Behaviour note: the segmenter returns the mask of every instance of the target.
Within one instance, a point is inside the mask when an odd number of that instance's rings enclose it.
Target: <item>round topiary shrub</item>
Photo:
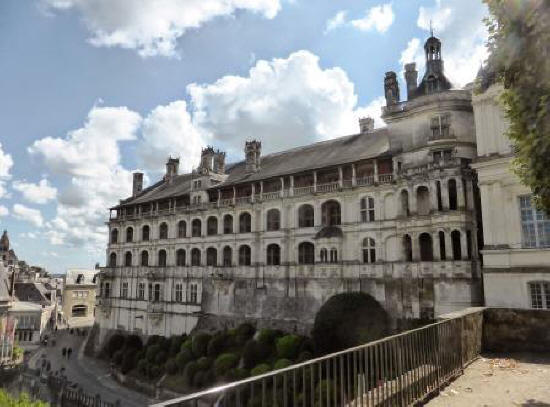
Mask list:
[[[271,371],[271,367],[270,365],[266,363],[262,363],[253,368],[250,373],[251,376],[255,376],[263,374],[268,372]]]
[[[316,315],[312,336],[315,346],[315,352],[320,355],[338,351],[381,338],[388,332],[389,324],[388,315],[381,305],[371,296],[363,293],[344,293],[333,296],[324,304]]]
[[[160,350],[156,355],[154,360],[155,364],[159,365],[163,365],[166,361],[168,358],[168,354],[166,351],[162,350]]]
[[[192,352],[194,356],[198,358],[204,356],[206,357],[208,344],[211,339],[211,335],[204,333],[198,333],[192,337]]]
[[[228,380],[233,381],[237,381],[242,380],[248,377],[249,377],[250,373],[248,369],[240,368],[232,368],[234,369],[230,369],[227,375]]]
[[[169,359],[165,364],[165,370],[168,374],[172,375],[176,374],[178,370],[178,366],[175,360],[173,359]]]
[[[214,364],[214,369],[216,377],[220,377],[225,375],[230,369],[236,367],[239,361],[239,357],[233,353],[225,353],[218,356]]]
[[[302,340],[301,336],[290,334],[277,339],[276,342],[277,356],[280,358],[289,359],[293,360],[297,358]]]
[[[141,338],[137,335],[134,334],[130,335],[125,338],[124,349],[127,350],[131,350],[138,351],[142,349],[143,348],[143,344]]]
[[[160,340],[162,340],[162,337],[158,335],[153,335],[149,337],[146,343],[146,347],[149,347],[155,344],[159,343]]]
[[[197,363],[194,361],[190,361],[185,367],[183,372],[183,376],[185,384],[188,386],[192,386],[193,384],[193,379],[195,374],[198,370]]]
[[[150,368],[150,378],[155,379],[161,376],[163,372],[163,370],[161,366],[160,366],[155,365]]]
[[[252,324],[248,323],[241,323],[236,329],[236,334],[235,338],[237,345],[242,345],[246,343],[247,341],[253,337],[255,332],[255,328]]]
[[[113,355],[112,360],[115,365],[119,366],[123,363],[122,362],[124,356],[124,352],[121,348],[120,350],[117,350]]]
[[[207,351],[207,355],[210,357],[216,357],[224,351],[226,346],[227,336],[225,333],[218,333],[212,337],[208,344]]]
[[[296,361],[298,363],[300,363],[309,360],[313,358],[313,354],[311,352],[305,351],[300,353]]]
[[[137,365],[137,369],[140,374],[147,377],[149,365],[147,360],[146,359],[142,359],[138,361]]]
[[[260,343],[268,345],[274,345],[277,338],[284,335],[283,331],[265,328],[260,330],[257,336],[257,341]]]
[[[193,356],[190,350],[185,348],[183,350],[178,353],[175,360],[177,365],[180,370],[183,370],[186,364],[193,360]]]
[[[243,363],[245,368],[250,369],[255,366],[267,359],[273,352],[273,347],[265,343],[261,343],[254,340],[250,339],[243,348]]]
[[[186,338],[186,334],[179,336],[172,336],[170,339],[169,355],[173,356],[179,353],[182,344]]]
[[[206,357],[202,357],[197,360],[197,365],[199,370],[207,370],[212,366],[213,360],[210,358]]]
[[[280,359],[276,361],[274,365],[274,369],[276,370],[285,368],[291,365],[292,363],[292,361],[288,359]]]
[[[147,360],[151,363],[153,363],[155,360],[157,356],[157,355],[161,350],[161,349],[160,345],[156,344],[154,344],[152,345],[147,347],[146,356]]]
[[[123,359],[121,365],[121,373],[126,374],[132,370],[136,367],[137,361],[139,359],[136,359],[134,351],[132,349],[125,351]]]
[[[180,351],[184,350],[185,349],[189,349],[187,350],[192,351],[192,337],[187,337],[182,343],[180,347]]]

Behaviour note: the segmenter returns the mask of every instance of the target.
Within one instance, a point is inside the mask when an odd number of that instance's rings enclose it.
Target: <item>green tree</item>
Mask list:
[[[488,77],[504,84],[505,90],[502,96],[503,107],[510,122],[508,136],[514,142],[515,151],[514,170],[524,184],[531,188],[538,206],[550,213],[550,134],[550,54],[549,50],[550,38],[550,2],[546,0],[519,1],[515,0],[483,0],[489,7],[490,15],[486,21],[489,31],[489,57],[483,85]]]
[[[0,390],[0,406],[5,407],[48,407],[50,404],[40,401],[34,401],[30,400],[29,396],[25,393],[21,394],[17,397],[11,397],[8,393],[1,389]]]

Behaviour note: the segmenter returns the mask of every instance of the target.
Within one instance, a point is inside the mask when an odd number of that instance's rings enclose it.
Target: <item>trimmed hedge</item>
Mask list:
[[[208,344],[207,351],[207,355],[210,357],[216,357],[220,354],[226,349],[227,335],[224,333],[218,333],[211,338]]]
[[[245,368],[249,369],[255,366],[271,356],[273,352],[273,347],[269,345],[264,343],[260,343],[252,339],[245,344],[243,351],[243,363]]]
[[[232,368],[236,367],[239,361],[239,356],[233,353],[226,353],[219,355],[214,364],[215,373],[217,377],[223,376]]]
[[[297,358],[299,353],[302,338],[298,335],[290,334],[277,339],[276,342],[277,356],[280,358],[293,360]]]
[[[270,365],[266,363],[262,363],[253,368],[250,373],[251,373],[251,376],[255,376],[263,374],[268,372],[272,370]]]
[[[178,370],[178,366],[175,360],[174,359],[170,359],[166,362],[165,367],[165,369],[167,373],[172,375],[176,373]]]
[[[208,344],[211,339],[211,335],[204,333],[198,333],[192,337],[192,351],[193,355],[197,358],[204,356],[206,357]]]
[[[280,359],[276,361],[274,365],[274,370],[282,369],[287,367],[291,365],[292,363],[292,361],[288,359]]]

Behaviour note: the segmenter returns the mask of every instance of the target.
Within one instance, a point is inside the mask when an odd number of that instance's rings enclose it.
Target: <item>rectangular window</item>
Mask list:
[[[111,296],[110,289],[110,283],[105,283],[105,297],[108,298]]]
[[[550,247],[550,220],[546,214],[542,211],[537,209],[533,204],[531,196],[519,196],[522,231],[522,235],[523,247],[529,248],[540,247]]]
[[[197,291],[198,293],[197,284],[191,284],[190,287],[190,298],[189,302],[192,303],[196,304],[198,302],[198,298]]]
[[[176,284],[175,287],[175,301],[178,302],[182,302],[182,284]]]
[[[138,299],[139,299],[143,300],[145,297],[145,284],[143,283],[139,283],[138,286]]]
[[[128,296],[128,282],[124,282],[122,283],[121,296],[123,298],[127,298]]]
[[[161,291],[160,284],[155,284],[154,287],[154,300],[155,302],[159,302],[161,298]]]
[[[529,285],[531,303],[531,307],[535,309],[550,309],[550,282],[530,282]]]

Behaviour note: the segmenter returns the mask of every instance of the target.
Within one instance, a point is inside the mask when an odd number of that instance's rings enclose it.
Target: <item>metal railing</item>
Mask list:
[[[482,321],[482,311],[476,311],[465,315],[428,325],[421,328],[409,331],[265,374],[156,404],[152,407],[217,406],[268,406],[272,407],[301,406],[377,406],[381,405],[406,406],[414,404],[440,388],[444,383],[461,373],[466,364],[477,357],[481,349]]]

